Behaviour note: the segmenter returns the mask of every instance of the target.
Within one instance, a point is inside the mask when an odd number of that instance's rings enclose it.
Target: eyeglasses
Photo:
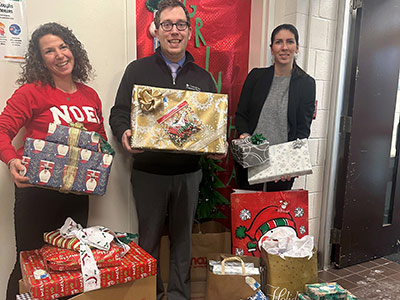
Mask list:
[[[188,27],[188,23],[186,22],[179,22],[175,23],[169,22],[162,22],[160,24],[163,30],[169,32],[167,31],[171,31],[174,25],[176,26],[177,30],[182,31],[186,30]]]

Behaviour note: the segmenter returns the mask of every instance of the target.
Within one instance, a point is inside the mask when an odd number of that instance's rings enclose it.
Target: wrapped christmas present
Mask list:
[[[31,297],[29,293],[25,293],[17,295],[16,296],[16,300],[31,300]]]
[[[242,139],[236,139],[232,140],[232,146],[233,156],[235,160],[239,163],[245,168],[256,166],[262,164],[269,166],[269,143],[263,135],[259,134],[255,134],[252,136],[248,136]]]
[[[224,94],[160,88],[145,86],[135,85],[133,92],[131,116],[131,126],[132,130],[131,147],[149,150],[156,150],[176,152],[186,152],[200,154],[206,153],[223,154],[226,152],[226,135],[228,100],[228,96]]]
[[[345,299],[350,300],[358,300],[358,298],[351,293],[352,292],[347,291],[347,298]]]
[[[77,123],[72,126],[66,126],[58,124],[50,123],[49,126],[47,135],[45,140],[51,142],[66,145],[73,146],[94,151],[98,151],[99,145],[102,138],[98,133],[90,131],[85,130],[82,124]]]
[[[347,291],[338,284],[336,282],[332,282],[330,283],[324,283],[306,284],[306,292],[309,297],[313,300],[326,300],[347,299]]]
[[[298,299],[301,300],[311,300],[311,298],[305,293],[301,293],[299,294],[298,295]]]
[[[80,257],[80,253],[76,251],[68,249],[59,248],[51,245],[46,244],[39,251],[41,255],[45,261],[49,269],[55,271],[64,271],[81,270]],[[98,268],[101,268],[117,266],[121,264],[121,255],[122,249],[117,246],[114,242],[112,242],[109,251],[97,249],[93,249],[92,252],[93,256]]]
[[[269,160],[270,164],[264,164],[248,168],[248,177],[249,185],[273,181],[276,180],[280,180],[282,176],[291,176],[291,177],[304,175],[308,174],[312,174],[312,168],[308,146],[308,139],[297,139],[297,140],[285,143],[273,145],[269,147]]]
[[[80,247],[80,241],[76,237],[70,238],[66,238],[62,236],[59,229],[57,229],[52,231],[44,233],[44,242],[51,245],[55,246],[59,248],[74,250],[75,251],[79,251]]]
[[[238,275],[242,274],[242,266],[244,266],[244,273],[247,275],[260,275],[259,268],[254,266],[254,263],[250,262],[242,263],[238,261],[229,261],[223,264],[222,265],[222,261],[210,260],[209,261],[209,270],[215,274],[219,275],[223,274],[223,267],[224,269],[224,274],[231,275]]]
[[[254,278],[247,276],[245,279],[245,281],[256,293],[252,296],[247,299],[248,300],[268,300],[268,299],[261,289],[261,287],[260,283],[255,280]]]
[[[112,149],[108,144],[110,150],[104,150],[104,152],[99,152],[67,145],[55,143],[37,139],[27,138],[25,142],[22,162],[26,168],[21,174],[29,178],[29,183],[40,186],[59,190],[63,192],[94,194],[101,195],[105,193],[114,153]]]
[[[77,294],[86,291],[83,276],[81,270],[61,272],[48,270],[45,261],[40,254],[40,250],[31,250],[20,252],[21,269],[24,283],[28,288],[33,299],[46,300]],[[98,283],[100,288],[111,286],[128,282],[134,280],[156,275],[156,260],[146,252],[133,242],[129,244],[130,249],[126,255],[121,259],[121,265],[117,266],[99,269],[98,277],[87,278],[89,282]]]

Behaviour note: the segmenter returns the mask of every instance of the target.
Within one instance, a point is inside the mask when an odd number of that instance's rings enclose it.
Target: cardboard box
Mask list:
[[[39,250],[32,250],[30,251],[22,251],[20,255],[21,269],[24,283],[28,288],[33,298],[43,300],[53,299],[59,297],[72,295],[83,292],[83,284],[81,271],[75,271],[59,272],[47,270],[49,275],[46,279],[36,280],[33,274],[34,270],[41,269],[46,270],[46,265],[39,253]],[[121,266],[112,267],[100,269],[100,282],[101,288],[120,284],[148,277],[156,277],[156,260],[132,241],[129,245],[131,249],[124,257],[121,262]]]
[[[72,300],[108,300],[112,299],[123,300],[156,300],[156,276],[150,276],[145,278],[139,279],[123,284],[113,286],[98,290],[92,291],[86,293],[82,293],[69,299]],[[21,279],[19,282],[20,289],[20,293],[27,293],[28,289]]]
[[[147,86],[135,85],[133,92],[131,116],[131,126],[132,132],[131,147],[151,150],[175,152],[183,152],[203,154],[205,153],[224,154],[227,149],[226,143],[228,96],[225,94],[221,94],[183,90],[159,88]]]
[[[290,177],[312,174],[312,168],[307,139],[298,140],[269,146],[269,164],[264,164],[248,168],[248,180],[250,185],[267,182],[276,180],[280,180],[282,176],[292,176]]]
[[[61,144],[54,143],[37,139],[27,138],[25,142],[24,151],[22,162],[25,167],[25,171],[23,175],[29,178],[29,183],[40,186],[56,189],[65,192],[81,193],[103,195],[106,191],[107,184],[113,158],[112,154],[103,153]]]

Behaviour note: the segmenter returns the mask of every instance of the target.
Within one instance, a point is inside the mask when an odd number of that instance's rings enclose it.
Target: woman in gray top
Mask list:
[[[297,29],[292,24],[282,24],[275,28],[271,35],[271,53],[274,59],[274,64],[267,68],[254,68],[248,75],[243,86],[235,117],[236,126],[240,139],[258,132],[263,134],[272,145],[309,137],[312,118],[315,107],[315,80],[301,69],[295,62],[295,55],[299,49],[299,38]],[[247,171],[237,164],[238,182],[240,188],[256,190],[263,190],[263,184],[249,185],[247,179]],[[267,182],[267,191],[291,190],[294,179],[289,177],[276,182]]]

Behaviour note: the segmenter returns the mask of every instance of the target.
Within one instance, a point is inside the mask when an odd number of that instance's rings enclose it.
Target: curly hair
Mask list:
[[[71,51],[74,57],[74,65],[72,73],[72,79],[79,82],[86,83],[93,75],[92,67],[89,61],[86,51],[81,43],[72,32],[69,28],[63,26],[57,23],[51,22],[42,25],[33,32],[28,46],[28,50],[25,56],[25,61],[21,67],[20,77],[17,79],[16,83],[21,85],[25,83],[36,83],[40,82],[45,85],[48,84],[55,88],[55,84],[52,77],[51,73],[45,65],[41,53],[39,43],[40,39],[44,36],[50,34],[61,38]]]
[[[177,0],[162,0],[158,5],[158,9],[155,15],[154,19],[154,23],[157,29],[159,28],[160,24],[160,20],[161,12],[167,8],[181,7],[183,10],[185,14],[187,21],[188,26],[190,27],[190,17],[188,11],[181,1]]]

